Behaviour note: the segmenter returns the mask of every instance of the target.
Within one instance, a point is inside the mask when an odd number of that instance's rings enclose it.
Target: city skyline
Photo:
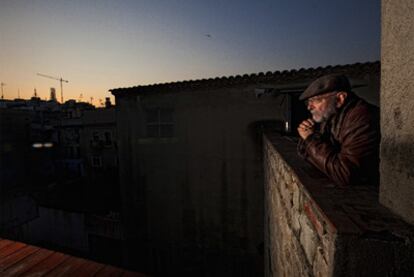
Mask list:
[[[2,44],[0,54],[0,82],[5,83],[3,96],[7,99],[32,97],[35,88],[42,99],[49,98],[51,86],[56,88],[56,97],[60,100],[60,82],[37,75],[39,73],[65,79],[69,83],[63,83],[64,100],[77,99],[82,95],[82,101],[89,101],[93,96],[95,105],[99,105],[99,100],[111,96],[108,90],[114,88],[252,73],[380,60],[380,1],[374,1],[335,3],[331,1],[262,1],[255,3],[248,1],[138,1],[124,1],[115,3],[111,1],[35,1],[28,3],[4,1],[0,13],[0,33]]]

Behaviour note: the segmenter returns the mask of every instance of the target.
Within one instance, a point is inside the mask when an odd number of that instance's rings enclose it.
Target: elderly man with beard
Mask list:
[[[363,100],[353,93],[348,79],[343,75],[334,74],[323,76],[312,82],[298,99],[306,101],[306,105],[312,117],[302,122],[297,129],[300,139],[298,146],[298,152],[300,156],[324,173],[335,183],[340,186],[359,185],[378,185],[379,173],[379,144],[380,140],[379,123],[379,109]]]

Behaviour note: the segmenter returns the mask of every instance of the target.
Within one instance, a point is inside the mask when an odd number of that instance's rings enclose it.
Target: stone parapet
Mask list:
[[[337,187],[321,173],[296,156],[296,141],[276,134],[266,133],[264,137],[265,204],[265,276],[414,276],[414,227],[408,224],[379,204],[377,188],[357,186],[346,188]]]

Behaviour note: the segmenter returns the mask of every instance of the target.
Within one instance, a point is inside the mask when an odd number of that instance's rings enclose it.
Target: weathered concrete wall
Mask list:
[[[380,199],[381,203],[390,208],[410,223],[414,223],[414,120],[414,2],[410,0],[382,0],[382,50],[381,107],[381,129],[382,133],[381,152],[381,184]]]
[[[122,113],[118,132],[122,135],[119,141],[121,178],[124,201],[126,207],[128,234],[134,235],[139,242],[133,251],[145,244],[149,246],[145,256],[153,270],[167,270],[171,272],[193,272],[191,267],[208,270],[216,274],[239,271],[247,276],[255,267],[255,257],[260,258],[258,247],[263,243],[263,184],[261,161],[260,143],[253,127],[255,121],[282,118],[281,109],[274,109],[279,105],[280,99],[269,97],[256,98],[252,87],[230,89],[226,88],[203,91],[183,91],[175,93],[148,95],[117,102]],[[172,108],[174,112],[174,136],[169,138],[146,138],[145,110],[158,107]],[[156,265],[154,260],[160,260]]]
[[[414,256],[414,228],[397,217],[378,203],[378,194],[373,188],[358,186],[345,189],[336,187],[324,176],[299,158],[296,154],[296,144],[277,135],[267,134],[264,139],[265,197],[265,276],[414,276],[414,266],[412,262]]]

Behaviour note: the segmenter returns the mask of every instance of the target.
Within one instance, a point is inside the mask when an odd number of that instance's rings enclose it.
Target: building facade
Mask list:
[[[44,101],[37,97],[28,99],[0,100],[0,234],[4,237],[32,243],[86,256],[110,263],[121,264],[120,254],[122,242],[122,226],[119,219],[120,201],[118,180],[115,117],[115,110],[108,100],[105,108],[96,108],[90,104],[68,99],[63,105],[55,101]]]
[[[357,94],[362,94],[371,103],[378,103],[379,73],[379,62],[362,64],[255,74],[249,75],[124,88],[111,90],[116,99],[120,178],[126,244],[124,255],[127,264],[137,266],[139,270],[154,273],[169,273],[252,276],[263,271],[263,241],[264,193],[260,128],[272,128],[281,131],[285,129],[294,109],[303,104],[296,102],[297,97],[312,80],[323,74],[342,72],[349,76]],[[297,128],[290,125],[292,131]]]

